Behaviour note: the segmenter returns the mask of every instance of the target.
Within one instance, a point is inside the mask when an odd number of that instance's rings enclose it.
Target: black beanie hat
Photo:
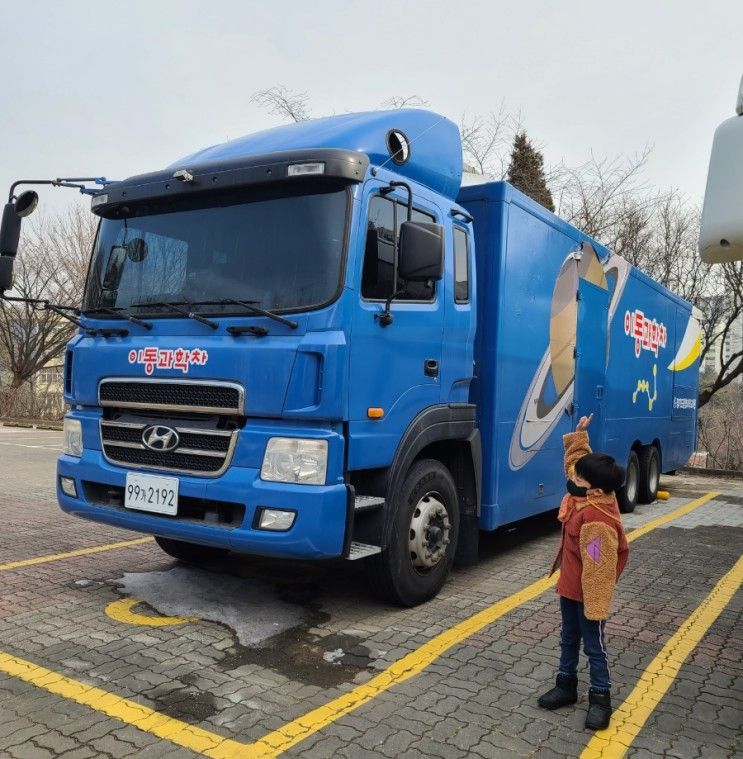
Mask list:
[[[624,483],[625,475],[624,469],[616,463],[614,458],[606,454],[600,453],[590,453],[579,459],[575,465],[575,472],[582,478],[589,482],[592,487],[602,489],[606,494],[617,490]]]

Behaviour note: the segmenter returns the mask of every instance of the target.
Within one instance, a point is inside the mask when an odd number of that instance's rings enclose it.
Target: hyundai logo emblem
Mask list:
[[[174,450],[179,444],[179,434],[173,429],[163,425],[152,425],[145,428],[142,434],[142,440],[146,448],[154,451],[165,452]]]

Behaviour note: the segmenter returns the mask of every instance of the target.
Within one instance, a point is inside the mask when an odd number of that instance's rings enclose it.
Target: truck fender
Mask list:
[[[381,528],[381,545],[384,549],[388,544],[392,531],[394,494],[398,491],[410,467],[425,449],[451,441],[462,441],[467,447],[472,476],[462,477],[462,472],[452,471],[460,496],[465,495],[468,487],[472,491],[464,502],[463,516],[478,518],[480,510],[482,472],[482,458],[480,432],[476,425],[476,405],[459,403],[461,404],[443,404],[429,407],[420,412],[409,425],[400,442],[388,474],[386,492],[386,501]],[[432,458],[443,458],[427,452]]]

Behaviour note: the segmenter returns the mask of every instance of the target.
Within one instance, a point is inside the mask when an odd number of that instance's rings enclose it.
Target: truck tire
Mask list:
[[[640,466],[638,457],[635,451],[630,451],[626,469],[625,484],[618,490],[617,497],[620,512],[625,513],[632,513],[637,505],[640,475]]]
[[[219,548],[201,545],[173,539],[155,536],[155,540],[163,551],[174,558],[184,562],[197,564],[210,562],[221,558],[230,553],[228,549]]]
[[[443,585],[450,571],[456,549],[459,525],[459,509],[456,488],[449,470],[441,463],[431,458],[415,462],[406,476],[398,493],[394,494],[392,504],[394,510],[392,530],[388,546],[380,554],[369,559],[367,565],[369,580],[373,590],[384,599],[404,607],[416,606],[435,596]]]
[[[640,503],[648,504],[656,500],[658,490],[660,473],[660,456],[658,450],[655,446],[650,445],[642,448],[639,453],[639,465],[640,469],[639,490],[639,495],[638,499]]]

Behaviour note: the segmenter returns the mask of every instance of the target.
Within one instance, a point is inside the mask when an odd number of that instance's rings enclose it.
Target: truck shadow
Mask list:
[[[536,540],[550,536],[558,535],[560,531],[560,524],[557,519],[557,510],[555,509],[519,521],[490,532],[481,532],[479,542],[479,559],[480,563],[502,555]]]
[[[259,580],[274,585],[282,599],[298,604],[315,603],[321,598],[325,601],[358,599],[360,593],[365,593],[369,602],[388,605],[377,600],[366,582],[363,562],[338,560],[316,561],[303,561],[250,556],[235,553],[208,568],[229,573],[247,579]],[[557,511],[553,510],[511,524],[490,532],[481,532],[479,538],[479,566],[500,558],[507,558],[508,554],[542,538],[559,535],[560,527],[556,517]]]

